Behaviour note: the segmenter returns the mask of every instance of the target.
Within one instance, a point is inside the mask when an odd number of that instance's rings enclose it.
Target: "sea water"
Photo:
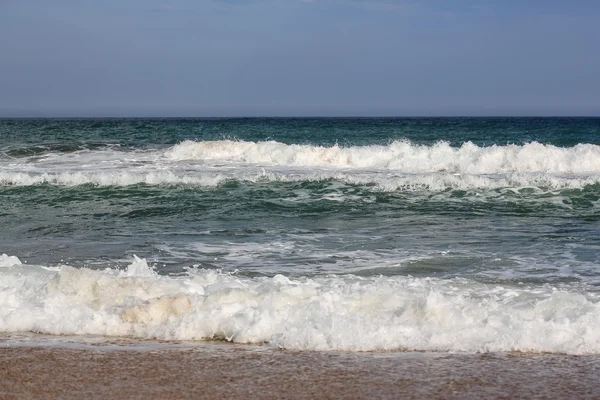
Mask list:
[[[458,118],[258,119],[26,119],[0,120],[0,332],[11,336],[34,331],[42,334],[196,341],[215,339],[301,350],[419,350],[475,353],[513,351],[600,355],[600,118]]]

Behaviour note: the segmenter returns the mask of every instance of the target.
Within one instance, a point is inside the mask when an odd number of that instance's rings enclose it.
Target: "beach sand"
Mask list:
[[[92,345],[11,343],[0,341],[0,399],[56,398],[67,399],[96,398],[126,399],[171,398],[312,398],[316,399],[337,398],[453,398],[468,399],[491,398],[600,398],[600,357],[513,353],[501,354],[460,354],[405,352],[377,353],[305,352],[274,349],[267,346],[250,346],[221,343],[208,343],[197,345],[130,343]]]

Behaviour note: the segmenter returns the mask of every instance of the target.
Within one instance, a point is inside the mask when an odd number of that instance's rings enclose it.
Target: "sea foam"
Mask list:
[[[1,255],[0,256],[0,267],[11,267],[15,265],[21,265],[21,262],[18,257],[14,256],[8,256],[7,254],[3,254]]]
[[[364,278],[348,275],[292,279],[281,275],[251,278],[212,270],[190,269],[186,276],[160,276],[149,268],[145,260],[136,258],[125,271],[116,269],[94,270],[67,266],[51,269],[15,263],[0,269],[0,331],[5,332],[35,331],[50,334],[124,336],[170,340],[222,339],[238,343],[263,343],[287,349],[364,351],[377,350],[413,350],[462,352],[523,351],[580,354],[600,354],[600,307],[598,294],[572,286],[490,285],[464,279],[417,278],[406,276]]]
[[[197,160],[285,166],[384,169],[398,170],[408,173],[426,173],[443,171],[470,174],[495,174],[517,172],[537,172],[571,174],[588,174],[600,172],[600,146],[589,144],[579,144],[573,147],[565,148],[533,142],[522,145],[515,145],[480,147],[468,141],[459,147],[452,147],[445,141],[430,146],[413,144],[407,141],[395,141],[386,146],[379,145],[344,147],[337,146],[327,147],[308,145],[289,145],[273,141],[257,142],[222,140],[198,142],[185,141],[164,152],[166,157],[175,160]]]
[[[406,141],[397,141],[385,146],[324,147],[309,145],[291,145],[275,142],[252,142],[224,140],[201,142],[186,141],[164,150],[130,151],[113,150],[83,151],[64,154],[54,153],[42,158],[13,159],[0,163],[0,185],[30,186],[43,184],[73,186],[90,184],[99,186],[158,185],[183,185],[201,187],[215,187],[230,181],[250,183],[265,182],[316,182],[334,180],[350,185],[365,185],[377,191],[468,189],[539,188],[543,191],[567,188],[579,188],[600,183],[600,146],[585,144],[564,148],[534,142],[519,146],[515,145],[480,147],[469,142],[455,148],[444,142],[429,146],[412,144]]]
[[[127,186],[143,184],[153,186],[183,186],[207,188],[213,188],[232,181],[249,184],[269,182],[290,183],[335,181],[348,185],[366,186],[372,191],[390,192],[400,190],[415,190],[442,191],[448,189],[468,189],[539,188],[543,191],[570,188],[577,189],[600,183],[600,175],[592,176],[560,176],[538,173],[529,174],[516,173],[493,176],[466,174],[457,174],[444,172],[420,174],[380,173],[354,171],[332,171],[306,172],[296,171],[289,173],[278,171],[256,170],[246,168],[235,171],[220,172],[200,171],[157,171],[141,172],[117,171],[41,173],[31,172],[0,172],[0,185],[33,186],[46,184],[60,186],[92,185],[97,186]]]

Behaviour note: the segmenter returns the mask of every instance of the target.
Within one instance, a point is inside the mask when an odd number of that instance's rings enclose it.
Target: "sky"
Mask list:
[[[577,115],[600,116],[600,0],[179,0],[0,0],[0,116],[410,116]]]

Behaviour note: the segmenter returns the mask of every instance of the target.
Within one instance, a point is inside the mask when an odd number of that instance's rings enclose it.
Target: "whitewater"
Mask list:
[[[99,271],[64,267],[23,266],[16,257],[3,255],[0,259],[0,305],[0,324],[3,332],[26,331],[60,335],[100,335],[169,340],[221,339],[238,343],[265,343],[276,347],[299,350],[332,350],[355,351],[388,350],[418,350],[464,352],[517,351],[554,352],[572,354],[596,354],[600,352],[600,293],[586,293],[581,287],[504,287],[500,285],[483,285],[464,279],[442,280],[429,278],[332,276],[314,278],[290,279],[282,275],[252,279],[216,271],[192,269],[183,277],[162,277],[149,267],[146,260],[137,258],[124,270],[107,269]]]
[[[600,355],[600,121],[594,118],[257,119],[0,120],[0,332],[8,343],[27,333],[34,344],[53,336],[80,342],[92,338],[195,343],[219,341],[301,351],[502,353],[511,352]]]
[[[6,154],[0,157],[0,184],[25,186],[38,184],[121,186],[138,184],[215,186],[231,180],[255,182],[262,181],[290,182],[336,180],[351,184],[367,185],[374,184],[378,189],[391,191],[403,188],[422,188],[436,190],[448,188],[479,188],[483,189],[536,187],[543,188],[580,188],[598,183],[600,171],[600,145],[580,144],[567,149],[535,142],[519,145],[480,147],[468,141],[456,149],[444,141],[430,146],[416,145],[406,141],[394,141],[388,145],[343,147],[337,146],[289,145],[273,141],[261,142],[223,140],[202,142],[185,141],[163,150],[147,151],[123,151],[111,149],[82,150],[65,153],[41,152],[32,157],[16,158]]]

